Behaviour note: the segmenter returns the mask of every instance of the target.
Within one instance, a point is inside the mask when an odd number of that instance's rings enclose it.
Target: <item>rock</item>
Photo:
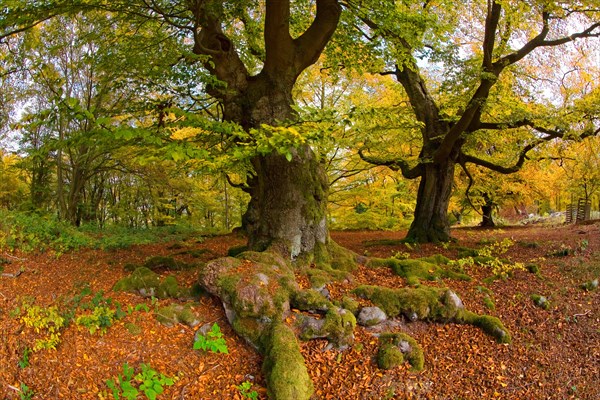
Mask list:
[[[357,317],[357,323],[362,326],[366,326],[368,327],[379,324],[387,319],[385,312],[378,307],[363,307],[360,311]]]
[[[387,370],[395,368],[402,364],[404,361],[404,356],[398,347],[393,344],[388,343],[381,346],[380,347],[377,354],[377,363],[380,369],[384,369]]]
[[[210,261],[199,273],[199,284],[211,294],[221,298],[228,320],[235,331],[257,349],[261,347],[261,337],[273,322],[280,321],[286,318],[290,311],[290,294],[299,291],[292,268],[280,255],[270,252],[259,253],[246,251],[235,257],[226,257]]]
[[[300,335],[303,340],[310,340],[319,338],[323,338],[327,337],[327,333],[323,329],[325,321],[324,319],[318,319],[314,317],[310,316],[305,316],[302,318],[302,322],[300,326],[301,335]]]
[[[194,338],[195,343],[199,338],[201,336],[207,337],[206,336],[209,331],[211,331],[212,327],[213,324],[209,323],[205,323],[207,324],[203,324],[195,333]]]
[[[356,324],[356,319],[350,311],[336,307],[327,311],[324,319],[318,319],[314,317],[308,316],[303,317],[300,327],[300,337],[304,340],[309,340],[319,338],[326,338],[331,342],[332,346],[339,349],[343,349],[353,342],[354,338],[353,331]]]
[[[456,293],[451,290],[447,290],[444,296],[444,304],[457,310],[462,310],[464,309],[464,305],[462,301],[458,296]]]
[[[537,307],[541,308],[546,310],[549,309],[550,305],[547,298],[546,297],[541,295],[534,294],[530,296],[532,300]]]

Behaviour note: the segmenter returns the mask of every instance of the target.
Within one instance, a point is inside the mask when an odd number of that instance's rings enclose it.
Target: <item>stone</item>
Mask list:
[[[357,317],[357,323],[362,326],[366,326],[368,327],[376,325],[381,323],[387,320],[387,317],[384,311],[380,308],[375,306],[376,307],[363,307],[360,311]]]

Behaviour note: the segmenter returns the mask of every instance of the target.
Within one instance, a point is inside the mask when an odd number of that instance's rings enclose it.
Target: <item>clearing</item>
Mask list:
[[[425,366],[421,372],[412,372],[407,364],[390,370],[378,370],[375,360],[378,345],[372,329],[356,326],[354,346],[345,351],[325,350],[326,340],[303,341],[301,348],[315,388],[314,399],[382,399],[386,398],[447,399],[600,399],[600,290],[593,290],[591,282],[600,277],[600,222],[585,225],[531,226],[496,229],[458,228],[451,231],[457,241],[447,246],[426,245],[408,246],[393,241],[403,238],[406,232],[334,232],[331,237],[340,244],[368,257],[421,257],[440,253],[456,261],[465,248],[480,249],[502,241],[507,252],[496,257],[527,265],[525,270],[515,270],[503,279],[491,279],[491,266],[463,266],[471,281],[448,279],[420,282],[424,285],[448,287],[458,294],[469,310],[499,317],[512,334],[512,344],[500,344],[477,328],[469,325],[399,321],[395,331],[408,333],[424,348]],[[117,281],[130,274],[125,267],[129,264],[141,264],[151,256],[170,256],[182,263],[198,265],[226,254],[229,247],[243,244],[245,240],[233,234],[183,242],[140,246],[114,251],[86,250],[62,255],[42,254],[2,253],[4,272],[0,280],[0,398],[69,399],[113,398],[106,382],[122,373],[124,362],[138,370],[142,363],[175,380],[159,398],[186,399],[244,399],[238,386],[247,381],[260,398],[266,398],[260,356],[230,329],[219,300],[202,295],[190,304],[201,324],[218,322],[226,341],[228,354],[192,350],[195,329],[181,323],[167,327],[157,322],[156,311],[172,303],[190,303],[178,300],[150,298],[111,290]],[[24,323],[21,317],[35,305],[42,307],[58,306],[62,312],[85,304],[112,306],[119,304],[124,314],[106,323],[106,333],[92,332],[84,325],[72,323],[61,329],[55,350],[28,351],[42,335]],[[407,286],[406,280],[393,274],[390,269],[359,266],[351,279],[326,285],[333,299],[339,299],[361,283],[397,288]],[[195,268],[160,271],[162,276],[173,275],[181,285],[192,286],[198,273]],[[548,301],[541,307],[535,304],[531,295],[544,296]],[[24,385],[36,394],[25,398]],[[307,279],[299,277],[300,284],[308,285]],[[74,311],[81,315],[83,306]]]

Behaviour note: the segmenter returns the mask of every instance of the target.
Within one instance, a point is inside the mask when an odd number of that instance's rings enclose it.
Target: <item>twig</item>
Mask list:
[[[9,389],[13,390],[17,392],[21,392],[21,389],[11,385],[7,385]]]
[[[6,257],[8,257],[13,259],[21,261],[25,261],[27,260],[26,258],[22,258],[18,257],[8,254],[4,254],[1,256]]]
[[[10,277],[15,278],[21,275],[24,271],[24,269],[21,269],[15,273],[2,273],[0,276],[6,277]]]
[[[591,312],[591,310],[587,310],[585,313],[579,314],[574,314],[573,317],[580,317],[589,315]]]
[[[0,294],[4,299],[8,299],[7,298],[1,291]]]

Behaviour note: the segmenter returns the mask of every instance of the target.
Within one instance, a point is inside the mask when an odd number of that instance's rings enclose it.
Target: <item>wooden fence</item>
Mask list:
[[[571,204],[567,205],[566,216],[566,223],[578,223],[582,221],[586,221],[591,219],[591,201],[583,199],[579,199],[577,204]]]

